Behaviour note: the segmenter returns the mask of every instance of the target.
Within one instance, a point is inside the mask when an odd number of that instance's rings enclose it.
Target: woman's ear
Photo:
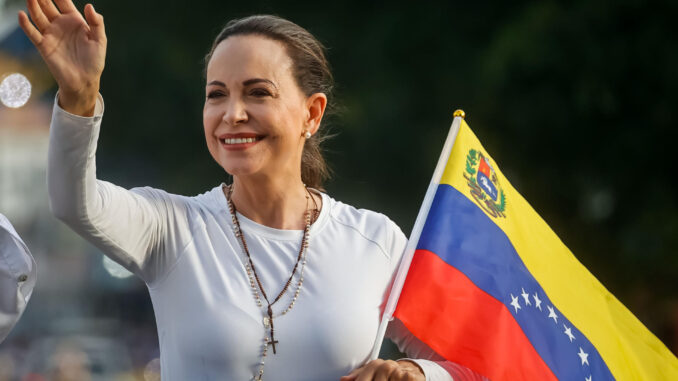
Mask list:
[[[319,127],[327,105],[327,96],[323,93],[313,93],[306,101],[307,112],[308,110],[306,123],[307,129],[312,135],[315,134]]]

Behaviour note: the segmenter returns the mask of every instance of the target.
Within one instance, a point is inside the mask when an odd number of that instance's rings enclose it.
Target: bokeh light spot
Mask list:
[[[144,370],[144,381],[161,381],[161,376],[160,359],[156,358],[150,361],[149,361]]]
[[[31,94],[31,82],[23,75],[16,72],[5,77],[0,84],[0,101],[6,106],[12,108],[18,108],[26,104]]]

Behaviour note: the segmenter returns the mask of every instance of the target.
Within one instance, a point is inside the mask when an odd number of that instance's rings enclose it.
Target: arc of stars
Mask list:
[[[510,293],[511,301],[510,305],[514,308],[515,313],[522,308],[520,304],[520,297],[523,298],[525,306],[531,306],[530,295],[534,302],[534,307],[542,311],[542,301],[539,297],[538,293],[536,292],[532,295],[525,291],[524,287],[521,287],[521,293],[516,296]],[[588,359],[589,353],[584,352],[583,348],[579,346],[579,352],[576,354],[579,356],[582,366],[586,365],[590,366]],[[553,320],[556,325],[558,322],[558,316],[553,306],[546,305],[548,312],[548,318]],[[576,338],[572,331],[573,327],[569,327],[565,324],[562,325],[564,329],[563,333],[568,337],[570,342],[573,342]],[[592,381],[592,375],[587,376],[584,381]]]

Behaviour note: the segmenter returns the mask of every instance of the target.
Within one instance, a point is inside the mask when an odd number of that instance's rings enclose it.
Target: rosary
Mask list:
[[[302,240],[298,256],[290,276],[283,288],[274,300],[270,301],[262,285],[251,257],[236,214],[236,210],[231,198],[233,186],[228,185],[227,200],[234,227],[234,232],[237,238],[239,238],[244,252],[247,258],[247,262],[245,264],[246,270],[257,306],[263,309],[263,304],[260,295],[263,297],[266,303],[266,316],[263,317],[263,322],[264,328],[268,329],[270,334],[264,340],[258,373],[254,377],[255,381],[263,381],[265,358],[270,345],[276,355],[276,345],[278,342],[275,338],[273,305],[285,294],[290,287],[297,270],[299,270],[299,279],[297,283],[293,298],[285,310],[283,310],[279,316],[287,314],[293,307],[299,295],[304,280],[303,275],[306,262],[306,253],[309,242],[309,233],[312,220],[317,219],[319,213],[316,201],[312,198],[308,189],[304,186],[306,193],[306,210],[304,214],[305,222],[305,226]],[[312,199],[316,209],[309,210],[309,199]]]

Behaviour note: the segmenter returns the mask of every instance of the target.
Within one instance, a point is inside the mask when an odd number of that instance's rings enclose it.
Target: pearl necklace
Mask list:
[[[275,317],[286,315],[294,306],[300,293],[301,288],[304,280],[303,275],[306,263],[306,254],[309,244],[309,235],[311,224],[311,216],[312,212],[308,207],[308,202],[310,197],[310,193],[304,184],[307,195],[306,198],[305,225],[300,250],[295,264],[292,273],[281,291],[272,303],[270,302],[260,281],[250,254],[236,214],[236,210],[231,198],[233,187],[228,185],[227,200],[232,219],[235,236],[240,239],[241,246],[247,258],[245,266],[254,298],[258,307],[264,308],[260,293],[268,305],[265,308],[265,314],[262,320],[264,328],[270,330],[270,337],[266,335],[262,348],[261,359],[258,365],[258,371],[252,379],[256,381],[262,381],[264,372],[265,358],[268,352],[268,347],[272,346],[274,354],[276,354],[276,345],[278,342],[275,338],[273,321]],[[294,295],[289,304],[280,314],[274,315],[272,308],[275,303],[286,293],[298,269],[299,268],[299,279],[296,285]],[[313,210],[314,220],[318,215],[318,211],[315,199],[313,199],[316,208]],[[298,267],[301,261],[301,267]]]

